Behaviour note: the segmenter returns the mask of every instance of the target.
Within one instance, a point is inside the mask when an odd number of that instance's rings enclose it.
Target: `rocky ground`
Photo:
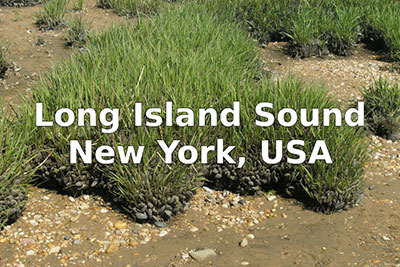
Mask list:
[[[0,233],[0,265],[6,266],[294,266],[400,266],[400,142],[393,142],[371,136],[372,161],[366,166],[365,182],[366,186],[365,195],[359,206],[347,211],[330,215],[321,214],[306,210],[292,199],[283,199],[271,192],[260,197],[245,197],[226,192],[213,191],[207,188],[200,189],[192,201],[188,211],[165,224],[160,223],[156,226],[132,222],[121,213],[113,209],[98,196],[83,196],[75,198],[40,188],[31,188],[27,207],[21,218]],[[29,93],[40,72],[46,71],[54,61],[61,61],[71,53],[71,48],[65,47],[65,30],[40,32],[34,24],[34,14],[39,7],[12,8],[2,7],[0,13],[0,40],[8,39],[11,45],[9,58],[13,65],[6,78],[0,81],[0,97],[8,102],[19,103],[19,94]],[[355,55],[345,58],[332,56],[322,59],[314,58],[299,60],[285,56],[282,52],[283,43],[273,43],[259,50],[268,67],[276,76],[296,75],[328,87],[332,95],[345,102],[358,100],[360,96],[359,89],[381,76],[394,80],[400,77],[398,72],[392,71],[391,64],[379,60],[379,56],[358,46]],[[108,11],[96,8],[94,2],[85,2],[86,10],[83,14],[92,20],[95,28],[100,29],[116,21],[121,23],[125,20]]]

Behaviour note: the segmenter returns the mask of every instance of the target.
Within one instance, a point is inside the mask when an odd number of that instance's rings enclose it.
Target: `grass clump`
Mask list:
[[[55,68],[49,76],[43,80],[25,105],[24,117],[28,120],[24,125],[29,125],[36,133],[35,139],[36,147],[41,154],[38,160],[45,162],[36,174],[42,182],[48,182],[64,189],[73,194],[84,192],[100,192],[109,196],[114,201],[121,204],[135,219],[150,221],[165,220],[187,208],[188,202],[201,180],[194,165],[168,165],[164,163],[156,140],[161,139],[168,144],[175,139],[182,139],[182,144],[191,145],[199,149],[202,144],[213,144],[222,129],[213,127],[135,127],[133,123],[132,104],[138,102],[143,103],[144,108],[155,107],[164,107],[167,100],[173,101],[176,113],[176,107],[189,107],[194,110],[206,107],[212,107],[219,111],[226,107],[232,106],[232,102],[239,97],[242,87],[243,79],[254,77],[257,69],[256,51],[244,32],[230,23],[219,20],[215,15],[206,13],[203,7],[189,5],[166,11],[152,19],[139,19],[136,26],[126,25],[115,27],[90,41],[87,46],[89,52],[76,54],[71,61]],[[121,108],[120,130],[113,134],[103,134],[100,127],[78,127],[77,125],[66,128],[60,127],[38,128],[34,127],[34,102],[45,103],[44,115],[47,120],[58,108],[65,107],[74,110],[84,107],[93,107],[98,111],[106,107]],[[83,140],[92,140],[96,144],[106,144],[114,147],[131,145],[135,147],[142,145],[146,146],[141,164],[132,164],[124,165],[117,161],[112,165],[88,164],[79,163],[75,165],[69,163],[70,139],[77,139],[84,145]],[[242,137],[236,136],[237,141]],[[223,95],[222,99],[216,95]]]
[[[0,117],[0,229],[2,229],[4,225],[11,223],[17,219],[23,211],[25,206],[28,180],[31,172],[27,170],[28,163],[30,160],[28,151],[25,146],[29,133],[14,126],[15,121],[11,117],[3,108]]]
[[[84,1],[82,0],[77,0],[72,3],[73,4],[72,9],[74,11],[82,11],[83,9],[83,5]]]
[[[398,15],[400,11],[400,4],[396,1],[383,1],[376,4],[375,8],[370,8],[370,12],[368,14],[365,19],[366,37],[366,42],[375,50],[379,50],[385,53],[385,55],[389,60],[393,60],[397,61],[400,60],[400,30],[398,26]]]
[[[36,16],[36,25],[42,30],[53,30],[58,29],[62,26],[64,26],[66,22],[64,18],[67,11],[67,6],[68,0],[49,0],[44,3],[43,9],[39,10]]]
[[[32,6],[37,5],[42,3],[42,1],[40,0],[0,0],[0,6],[20,7],[28,6]]]
[[[139,18],[136,25],[115,26],[106,32],[90,40],[87,53],[77,53],[68,61],[55,67],[47,77],[42,77],[31,98],[26,100],[21,111],[20,122],[32,135],[26,146],[40,154],[36,160],[40,165],[35,176],[42,182],[74,194],[85,192],[106,195],[111,200],[119,204],[136,220],[153,222],[168,219],[188,208],[189,200],[205,177],[212,186],[248,194],[255,194],[274,187],[295,197],[317,210],[328,212],[342,210],[355,204],[360,198],[362,186],[362,168],[366,158],[366,144],[357,130],[350,127],[304,127],[299,125],[289,128],[276,125],[264,128],[255,126],[255,105],[260,102],[270,102],[274,104],[274,112],[284,107],[318,109],[333,107],[337,104],[328,98],[325,92],[291,79],[275,83],[260,73],[258,56],[254,44],[237,24],[221,18],[204,5],[189,4],[166,10],[151,18]],[[173,112],[177,115],[177,108],[187,107],[195,111],[204,108],[212,107],[219,113],[237,101],[241,102],[241,127],[211,126],[207,120],[206,126],[176,127],[159,126],[155,127],[135,126],[133,103],[142,103],[145,109],[153,107],[161,108],[161,115],[165,120],[166,114],[163,108],[168,100],[173,102]],[[205,145],[216,145],[218,139],[223,139],[226,145],[236,145],[233,158],[245,155],[248,160],[244,168],[240,169],[224,164],[214,164],[215,152],[208,155],[209,164],[202,175],[199,161],[188,165],[177,163],[178,152],[173,154],[175,164],[166,164],[157,141],[163,139],[168,146],[174,140],[181,140],[179,147],[189,144],[198,150]],[[90,127],[73,124],[69,127],[35,127],[35,103],[44,103],[44,120],[53,120],[55,112],[61,108],[69,108],[75,112],[80,108],[94,108],[98,112],[104,108],[120,108],[119,130],[109,134],[102,133],[100,125]],[[325,140],[335,163],[302,164],[295,166],[285,163],[286,153],[280,164],[270,165],[261,162],[261,140],[269,139],[274,152],[276,140],[283,140],[284,145],[289,140],[296,139],[305,140],[305,153],[310,156],[312,144],[317,140]],[[75,164],[69,164],[70,140],[77,140],[84,147],[86,140],[93,140],[92,153],[101,145],[111,145],[117,152],[117,146],[145,146],[141,164],[122,164],[118,158],[111,164],[85,164],[80,160]],[[194,112],[196,122],[199,115]]]
[[[395,141],[400,139],[400,89],[398,83],[390,82],[381,78],[372,85],[366,88],[362,91],[363,99],[365,103],[365,117],[368,128],[370,130],[375,134],[384,138]]]
[[[80,48],[84,46],[88,41],[90,37],[91,25],[91,23],[90,23],[85,20],[84,20],[82,16],[75,16],[69,23],[69,28],[67,34],[66,40],[68,46],[71,46]]]
[[[382,1],[372,0],[364,1],[356,0],[342,1],[338,0],[330,1],[304,0],[252,0],[246,1],[219,0],[205,2],[212,9],[216,10],[224,17],[241,22],[244,27],[256,38],[262,43],[266,44],[271,41],[288,41],[289,43],[285,50],[288,54],[299,57],[320,56],[326,55],[329,51],[337,55],[344,56],[351,54],[356,43],[362,41],[368,44],[372,48],[383,50],[391,60],[399,60],[400,50],[400,32],[397,18],[400,11],[400,2],[386,0]]]
[[[237,193],[244,194],[259,194],[274,189],[281,194],[296,198],[312,209],[328,213],[347,209],[360,202],[363,190],[362,178],[364,165],[368,159],[368,147],[361,130],[346,126],[336,127],[333,120],[329,126],[322,126],[322,116],[319,116],[319,126],[305,127],[298,123],[291,127],[284,127],[276,123],[272,126],[263,128],[250,125],[240,130],[244,140],[239,145],[242,149],[239,155],[245,155],[247,164],[241,170],[232,165],[227,165],[222,166],[212,165],[206,173],[210,186],[216,185],[220,189],[227,188]],[[247,122],[254,122],[257,118],[254,111],[257,104],[261,102],[269,102],[273,104],[273,111],[270,111],[276,119],[279,109],[291,107],[299,114],[302,108],[308,109],[310,117],[312,109],[318,109],[319,115],[324,110],[339,107],[338,103],[332,100],[323,89],[312,85],[308,85],[296,79],[291,78],[274,82],[263,78],[250,94],[241,102],[246,104],[246,110],[242,111],[243,116]],[[288,153],[286,147],[290,140],[304,140],[305,144],[301,149],[305,152],[307,161],[302,164],[295,165],[287,163],[287,157],[294,157]],[[283,140],[283,160],[275,165],[269,165],[263,162],[261,156],[261,140],[269,140],[270,159],[275,157],[276,145],[276,140]],[[316,140],[324,140],[330,153],[333,163],[331,164],[324,161],[318,161],[313,164],[307,164]]]
[[[352,53],[353,49],[357,42],[359,37],[359,33],[361,20],[360,8],[358,6],[350,5],[342,3],[335,3],[332,8],[332,12],[326,12],[326,15],[324,19],[324,24],[325,29],[323,30],[329,51],[335,54],[342,56],[346,56]]]
[[[6,71],[8,70],[9,64],[7,60],[8,46],[4,45],[3,46],[0,42],[0,78],[4,78]]]
[[[97,7],[105,9],[109,9],[112,8],[111,0],[97,0]]]
[[[119,15],[124,16],[131,17],[135,17],[141,14],[152,15],[156,14],[161,7],[163,2],[162,0],[111,0],[111,6]]]
[[[324,25],[322,20],[324,17],[324,10],[322,6],[318,4],[313,5],[305,1],[303,4],[298,5],[295,12],[291,15],[290,26],[286,30],[286,34],[290,37],[290,41],[285,49],[288,54],[294,57],[298,57],[303,58],[313,56],[315,55],[322,56],[327,54],[326,42],[323,38],[323,33],[320,28]]]
[[[317,161],[313,164],[309,164],[289,165],[284,166],[286,171],[278,185],[280,190],[303,201],[306,205],[315,210],[329,213],[346,209],[355,205],[360,201],[363,190],[362,178],[364,165],[368,159],[368,145],[361,130],[356,128],[345,125],[340,127],[335,126],[333,117],[329,126],[316,126],[304,127],[300,123],[289,128],[281,127],[268,127],[262,136],[272,136],[272,140],[283,140],[284,144],[291,140],[305,140],[305,145],[303,150],[306,154],[306,159],[310,158],[315,140],[324,140],[328,148],[333,162],[329,164],[324,161]],[[304,84],[296,80],[282,81],[269,90],[263,89],[256,98],[263,99],[271,99],[274,104],[274,116],[277,117],[277,111],[289,106],[299,114],[302,108],[306,108],[310,119],[312,109],[317,109],[320,115],[324,109],[330,109],[340,107],[339,103],[328,96],[327,91],[322,88]],[[322,125],[322,116],[319,116],[319,125]]]

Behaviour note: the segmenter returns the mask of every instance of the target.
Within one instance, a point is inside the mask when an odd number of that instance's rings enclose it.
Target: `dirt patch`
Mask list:
[[[67,29],[52,31],[40,31],[35,24],[35,13],[43,6],[39,5],[34,7],[15,8],[7,7],[2,7],[0,13],[0,40],[10,45],[8,59],[11,64],[11,69],[7,71],[5,79],[0,79],[0,98],[12,103],[20,103],[20,95],[27,95],[33,87],[38,78],[38,74],[48,71],[54,62],[60,62],[71,54],[73,49],[66,46],[66,42],[65,38]],[[127,21],[113,12],[114,11],[101,9],[96,7],[96,2],[92,0],[84,3],[84,11],[80,13],[90,22],[92,22],[93,29],[98,32],[114,23],[119,23]],[[67,20],[73,16],[81,14],[75,13],[68,13]]]

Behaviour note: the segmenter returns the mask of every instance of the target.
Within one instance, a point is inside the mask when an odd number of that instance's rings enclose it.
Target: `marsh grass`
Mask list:
[[[152,15],[156,14],[159,10],[164,2],[163,0],[111,0],[111,7],[120,15],[130,17],[136,17],[141,14]]]
[[[297,110],[301,108],[326,108],[337,104],[326,96],[326,92],[291,79],[275,83],[260,73],[259,66],[260,62],[254,44],[237,24],[222,18],[204,5],[186,4],[162,12],[150,18],[139,18],[135,26],[128,24],[115,26],[90,40],[87,53],[75,53],[69,61],[58,65],[46,76],[42,77],[32,96],[24,102],[20,115],[20,125],[33,133],[26,143],[39,154],[49,151],[57,158],[46,170],[57,175],[63,167],[68,168],[70,175],[60,177],[61,185],[70,190],[93,184],[93,177],[102,176],[102,193],[109,194],[135,218],[143,217],[142,211],[151,206],[156,207],[151,213],[147,210],[146,218],[169,219],[171,213],[165,213],[165,207],[170,207],[174,214],[185,209],[187,203],[202,180],[199,163],[189,165],[177,164],[165,164],[156,140],[160,139],[169,144],[176,139],[182,140],[180,146],[191,145],[198,149],[203,145],[215,145],[218,138],[223,138],[225,143],[236,147],[233,157],[249,154],[251,147],[260,146],[261,140],[268,139],[273,144],[278,140],[302,139],[306,141],[305,152],[310,156],[313,141],[326,138],[328,147],[333,154],[334,164],[320,163],[312,165],[283,166],[279,184],[283,187],[294,185],[293,195],[306,203],[312,203],[314,209],[330,212],[350,207],[359,200],[362,182],[362,168],[366,158],[365,143],[358,131],[350,127],[325,127],[307,128],[299,126],[289,128],[277,126],[265,128],[255,127],[255,105],[259,102],[271,102],[275,104],[274,110],[289,106]],[[236,101],[241,101],[241,127],[208,126],[180,127],[136,127],[133,120],[132,105],[137,102],[143,103],[144,107],[164,107],[166,101],[173,101],[174,113],[178,107],[188,107],[195,111],[201,108],[212,107],[219,112]],[[98,112],[104,108],[120,108],[120,130],[111,134],[102,134],[100,125],[93,127],[79,127],[75,124],[69,127],[35,127],[35,102],[44,103],[44,120],[51,120],[56,110],[63,108],[77,109],[92,107]],[[131,145],[137,148],[140,144],[146,147],[141,164],[121,164],[117,158],[113,164],[91,166],[80,163],[69,165],[69,142],[72,138],[80,141],[91,140],[98,146],[105,144],[115,147]],[[210,153],[210,160],[216,153]],[[173,160],[177,162],[176,152]],[[98,167],[96,175],[92,173]],[[160,114],[165,118],[165,111]]]
[[[76,16],[71,20],[70,20],[68,25],[69,27],[66,38],[67,45],[70,46],[81,48],[87,43],[90,37],[91,27],[92,27],[91,23],[87,21],[81,16]]]
[[[42,9],[40,9],[36,15],[36,25],[42,30],[53,30],[58,29],[66,24],[64,17],[67,11],[68,0],[47,0],[44,4]]]
[[[400,9],[400,2],[386,0],[382,1],[372,0],[362,1],[358,0],[342,1],[338,0],[332,1],[302,0],[251,0],[247,1],[217,0],[202,0],[210,9],[217,10],[221,17],[227,17],[238,22],[263,44],[273,41],[290,41],[286,51],[293,56],[304,57],[316,55],[323,56],[329,51],[335,54],[343,56],[351,54],[356,43],[360,41],[368,43],[370,48],[380,48],[390,60],[398,61],[400,53],[400,31],[398,25],[398,16]]]
[[[393,140],[400,140],[400,89],[398,83],[394,82],[390,82],[381,78],[373,84],[362,91],[363,99],[365,102],[365,116],[368,127],[373,133],[385,138]]]
[[[81,11],[83,10],[83,6],[84,0],[76,0],[72,2],[72,10],[75,11]]]
[[[297,197],[312,209],[325,212],[331,212],[346,209],[359,202],[362,194],[363,187],[362,178],[364,165],[369,158],[368,153],[368,144],[361,130],[356,128],[347,126],[336,127],[332,120],[330,126],[321,126],[305,127],[298,123],[288,128],[276,125],[265,128],[249,129],[245,136],[252,136],[252,142],[257,143],[264,139],[269,139],[273,145],[276,140],[283,140],[283,144],[287,144],[291,140],[305,140],[305,145],[303,149],[309,159],[315,140],[324,140],[334,163],[330,164],[323,161],[318,161],[314,164],[308,164],[292,165],[285,163],[280,167],[284,169],[283,174],[278,183],[278,192]],[[275,119],[282,108],[291,107],[299,114],[301,108],[308,109],[310,117],[312,109],[318,109],[321,115],[324,108],[342,108],[339,103],[328,97],[326,89],[311,84],[307,84],[293,77],[285,80],[280,80],[276,83],[268,80],[262,81],[248,101],[251,106],[250,110],[254,110],[254,104],[264,101],[270,102],[274,104],[273,112]],[[322,120],[320,116],[318,124],[322,125]],[[285,152],[284,161],[289,155]],[[248,121],[255,121],[254,117]]]
[[[15,118],[12,117],[10,111],[5,111],[3,102],[1,105],[2,113],[0,116],[0,229],[2,229],[5,224],[8,224],[16,220],[24,209],[26,198],[27,186],[36,167],[29,168],[28,165],[32,158],[32,153],[26,149],[26,143],[29,138],[29,132],[19,128]]]
[[[7,45],[0,43],[0,78],[4,78],[5,74],[8,69],[9,64],[7,59],[8,49],[8,45]]]

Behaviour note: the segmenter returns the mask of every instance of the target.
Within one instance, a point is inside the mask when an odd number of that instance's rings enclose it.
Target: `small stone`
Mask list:
[[[139,213],[139,212],[135,214],[136,218],[139,220],[147,220],[148,218],[147,214],[143,213]]]
[[[71,236],[70,235],[66,235],[64,238],[64,240],[70,240],[71,238]]]
[[[83,243],[79,240],[74,240],[73,243],[75,245],[80,245]]]
[[[383,240],[388,241],[392,240],[390,238],[386,236],[382,236]]]
[[[160,231],[159,236],[162,237],[168,234],[168,232],[164,230],[162,231]]]
[[[206,250],[193,251],[188,254],[195,260],[200,262],[204,261],[209,258],[217,255],[215,251],[212,249],[204,249]]]
[[[111,243],[107,249],[106,248],[106,253],[114,253],[118,251],[119,250],[119,246],[117,244],[113,243],[112,244]]]
[[[72,229],[70,230],[71,234],[75,235],[79,233],[79,229]]]
[[[268,201],[272,201],[276,199],[276,196],[271,194],[268,194],[267,197]]]
[[[26,252],[26,255],[28,256],[32,256],[36,253],[32,250],[30,250]]]
[[[49,252],[49,254],[58,254],[59,253],[61,248],[59,247],[61,246],[56,246],[52,248],[51,248]]]
[[[70,218],[71,223],[72,222],[76,222],[79,218],[79,215],[75,216],[74,216]]]
[[[241,265],[245,266],[249,265],[249,262],[245,261],[244,261],[240,263],[242,264]]]
[[[245,237],[240,243],[239,245],[242,247],[244,247],[248,246],[248,241]]]
[[[240,199],[238,203],[242,205],[244,205],[246,202],[246,200],[242,199],[241,200]]]
[[[205,186],[203,186],[203,189],[208,193],[212,194],[215,192],[213,190]]]
[[[246,237],[250,239],[254,239],[256,237],[252,234],[248,234]]]
[[[100,213],[106,213],[109,211],[107,209],[103,208],[100,210]]]
[[[153,224],[157,227],[160,228],[166,228],[167,227],[166,224],[165,224],[162,222],[157,221]]]
[[[371,184],[368,188],[369,190],[373,190],[375,188],[374,184]]]
[[[68,197],[68,198],[71,202],[75,202],[75,199],[71,196]]]
[[[191,226],[190,229],[191,232],[197,232],[199,229],[196,227],[195,226]]]
[[[122,230],[126,228],[127,227],[127,223],[125,222],[119,221],[114,224],[115,228],[120,229],[118,230]]]
[[[79,206],[81,210],[84,210],[89,208],[89,205],[87,203],[83,203]]]

